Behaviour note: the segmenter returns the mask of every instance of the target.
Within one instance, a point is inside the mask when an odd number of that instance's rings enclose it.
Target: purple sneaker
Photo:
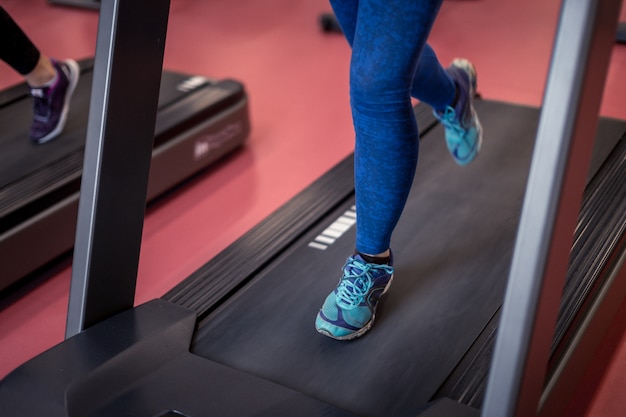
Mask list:
[[[53,66],[57,72],[58,76],[56,81],[52,86],[40,88],[31,88],[30,93],[34,100],[33,114],[34,113],[33,123],[30,130],[30,137],[33,142],[37,144],[42,144],[53,139],[60,134],[64,127],[66,121],[70,100],[73,92],[77,84],[80,73],[78,64],[73,60],[68,59],[64,61],[58,62],[55,60],[51,60]]]

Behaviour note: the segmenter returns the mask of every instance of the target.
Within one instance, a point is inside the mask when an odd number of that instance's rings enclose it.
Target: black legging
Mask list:
[[[40,52],[6,11],[0,5],[0,59],[5,62],[21,75],[25,75],[31,72],[37,64],[40,57]]]

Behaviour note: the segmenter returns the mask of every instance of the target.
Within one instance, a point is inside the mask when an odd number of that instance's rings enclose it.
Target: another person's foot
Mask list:
[[[50,141],[59,135],[62,131],[65,125],[70,102],[73,92],[77,84],[80,73],[79,65],[73,60],[68,59],[69,60],[61,61],[50,60],[57,73],[56,81],[50,86],[37,88],[31,87],[30,93],[34,100],[33,115],[33,123],[30,130],[30,139],[37,144],[41,144]]]
[[[391,259],[389,265],[381,265],[373,263],[367,263],[360,255],[356,254],[348,258],[343,268],[343,274],[336,289],[328,295],[316,318],[315,326],[318,332],[329,337],[340,340],[349,340],[359,337],[369,330],[374,322],[376,309],[381,296],[389,289],[393,276],[393,269]]]
[[[455,83],[457,94],[455,106],[449,106],[442,112],[435,111],[434,113],[444,127],[447,146],[455,162],[460,165],[466,165],[473,161],[480,149],[482,142],[482,127],[473,106],[473,101],[476,91],[476,70],[469,60],[456,58],[446,70]]]

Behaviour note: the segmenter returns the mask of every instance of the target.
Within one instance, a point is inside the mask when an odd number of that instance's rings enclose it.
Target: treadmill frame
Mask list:
[[[486,417],[521,416],[536,415],[540,406],[553,334],[565,281],[574,232],[590,162],[603,92],[621,4],[619,0],[567,0],[563,3],[550,67],[528,183],[492,362],[482,415]]]
[[[75,335],[87,327],[113,315],[133,307],[146,197],[161,74],[169,13],[169,0],[126,2],[116,0],[102,3],[100,10],[90,108],[87,130],[84,161],[69,299],[66,338]],[[141,30],[137,30],[136,21],[145,22]],[[117,204],[121,195],[126,204]],[[136,108],[144,108],[143,112],[135,112]],[[127,92],[133,90],[134,94],[129,97]]]

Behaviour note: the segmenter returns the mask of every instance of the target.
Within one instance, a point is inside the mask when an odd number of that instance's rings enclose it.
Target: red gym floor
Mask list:
[[[147,210],[138,277],[137,303],[159,297],[328,170],[352,151],[353,137],[348,101],[347,75],[350,50],[341,36],[321,33],[317,16],[330,10],[326,0],[172,0],[164,63],[166,69],[218,78],[234,78],[243,81],[249,93],[253,130],[245,148],[173,191]],[[540,0],[445,0],[430,41],[444,64],[460,54],[471,59],[479,71],[479,91],[485,98],[532,105],[540,105],[561,2]],[[0,300],[0,377],[63,339],[71,266],[69,256],[14,293]],[[8,11],[47,56],[79,58],[94,56],[98,14],[94,11],[51,6],[44,0],[0,0],[0,4]],[[626,307],[625,303],[570,407],[569,416],[603,417],[624,416],[626,405],[622,392],[626,382]],[[604,116],[626,119],[626,46],[615,45],[601,111]],[[6,64],[0,62],[0,90],[22,81]],[[626,22],[626,7],[622,7],[621,20]]]

